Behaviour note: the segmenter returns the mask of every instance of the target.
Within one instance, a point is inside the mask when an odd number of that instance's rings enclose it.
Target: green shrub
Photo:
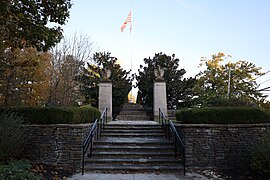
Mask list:
[[[32,124],[72,124],[85,123],[89,123],[94,122],[94,120],[100,116],[100,112],[97,109],[90,106],[84,106],[82,107],[73,107],[69,108],[53,107],[48,108],[30,107],[21,107],[5,109],[1,108],[0,113],[3,112],[12,112],[24,117],[25,121],[25,123]]]
[[[101,113],[95,108],[91,106],[83,106],[81,107],[80,107],[82,114],[81,112],[81,116],[80,119],[81,123],[92,122],[96,121],[94,120],[100,117],[101,115]]]
[[[67,108],[74,113],[73,114],[74,123],[91,123],[95,121],[95,119],[99,118],[101,113],[95,108],[90,106],[80,106],[82,107],[77,107]]]
[[[6,179],[23,180],[27,179],[28,180],[41,180],[42,178],[42,177],[34,175],[34,174],[30,172],[32,166],[31,165],[31,164],[26,161],[20,160],[18,161],[14,161],[6,165],[0,165],[0,179]]]
[[[35,124],[61,124],[72,123],[73,121],[73,113],[69,110],[64,108],[54,107],[47,108],[27,107],[19,107],[21,108],[11,109],[11,110],[16,112],[24,117],[26,121],[26,123]]]
[[[245,102],[245,101],[238,99],[233,99],[235,98],[226,99],[220,98],[218,99],[214,99],[207,102],[206,107],[253,107],[256,105],[253,103]]]
[[[6,163],[9,159],[13,159],[18,156],[23,149],[25,142],[25,131],[21,126],[23,122],[23,118],[13,113],[2,113],[0,116],[0,136],[1,134],[0,141],[0,161],[2,161]]]
[[[182,123],[191,124],[244,124],[265,123],[270,123],[270,115],[269,113],[258,108],[250,107],[221,107],[219,108],[197,108],[183,109],[179,111],[176,112],[176,115],[177,121],[181,121]]]
[[[260,144],[258,145],[253,149],[251,156],[251,167],[254,171],[255,172],[259,174],[265,174],[270,173],[270,138],[269,138],[265,140]]]

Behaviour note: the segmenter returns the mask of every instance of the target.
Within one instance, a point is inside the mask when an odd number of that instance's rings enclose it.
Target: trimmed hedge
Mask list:
[[[181,121],[182,123],[189,124],[247,124],[266,123],[270,123],[270,116],[269,112],[267,112],[261,109],[252,107],[220,107],[218,108],[195,108],[183,109],[176,112],[176,117],[177,121]]]
[[[90,123],[94,122],[94,120],[100,117],[100,112],[95,108],[89,106],[85,106],[83,107],[74,107],[70,108],[54,107],[47,108],[31,107],[22,107],[10,108],[6,109],[4,108],[0,108],[0,113],[7,112],[12,112],[17,114],[18,115],[23,117],[25,121],[24,123],[31,124],[73,124],[86,123]]]

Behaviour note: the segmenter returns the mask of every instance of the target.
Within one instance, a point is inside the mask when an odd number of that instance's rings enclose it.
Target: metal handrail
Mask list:
[[[101,115],[100,122],[100,133],[99,133],[101,137],[101,133],[103,129],[104,131],[105,125],[106,123],[107,125],[107,108],[105,108]]]
[[[105,108],[101,115],[102,116],[98,119],[96,119],[91,128],[86,138],[84,139],[82,147],[83,154],[82,155],[82,175],[84,175],[84,166],[85,156],[89,148],[90,148],[90,151],[88,155],[87,156],[91,158],[92,157],[93,145],[93,141],[95,136],[97,141],[99,137],[101,137],[102,132],[104,129],[107,122],[107,108]]]
[[[181,152],[182,150],[182,156],[183,166],[184,176],[186,173],[186,167],[185,152],[185,146],[181,137],[177,131],[175,127],[175,126],[171,120],[169,120],[169,128],[171,132],[174,136],[175,144],[175,159],[177,155],[177,144],[178,142],[178,147]]]
[[[162,124],[162,128],[164,129],[166,137],[168,137],[170,141],[170,139],[172,139],[174,140],[175,148],[175,158],[177,158],[177,149],[179,149],[180,155],[182,151],[183,170],[184,176],[186,173],[186,168],[185,151],[185,146],[183,142],[182,138],[179,134],[175,127],[175,126],[172,121],[167,119],[167,118],[161,110],[159,107],[159,124]],[[171,138],[171,135],[173,135],[173,138]],[[177,145],[178,143],[178,147]]]

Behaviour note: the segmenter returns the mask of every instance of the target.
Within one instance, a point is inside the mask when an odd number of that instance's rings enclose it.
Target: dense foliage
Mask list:
[[[176,112],[176,116],[177,120],[183,123],[192,124],[244,124],[265,123],[270,123],[270,115],[269,113],[258,108],[250,107],[222,107],[218,108],[199,108],[183,109],[179,111]]]
[[[82,72],[86,61],[91,61],[92,55],[91,51],[94,45],[89,36],[85,36],[81,35],[77,37],[76,33],[71,39],[64,38],[59,44],[49,52],[40,52],[35,48],[25,48],[21,49],[17,48],[12,51],[8,49],[0,55],[0,106],[46,106],[71,106],[78,105],[78,102],[83,100],[83,97],[80,92],[80,87],[81,83],[77,79]]]
[[[231,99],[237,101],[245,102],[247,104],[260,104],[260,102],[264,102],[265,96],[262,95],[258,89],[258,86],[256,82],[257,78],[264,74],[261,72],[261,68],[255,66],[255,64],[245,61],[238,61],[235,63],[230,63],[222,64],[226,58],[231,58],[222,53],[217,53],[219,54],[213,55],[211,59],[203,59],[201,66],[205,65],[207,69],[197,75],[198,80],[194,89],[194,92],[198,95],[200,104],[201,106],[205,106],[209,105],[209,103],[217,101],[221,102],[227,99]]]
[[[45,104],[48,100],[52,79],[52,64],[53,66],[51,55],[46,51],[58,43],[63,38],[61,26],[65,24],[69,17],[69,11],[72,5],[70,0],[49,0],[45,1],[29,0],[1,0],[0,3],[0,85],[0,105],[9,106],[40,106]]]
[[[0,113],[3,112],[10,112],[15,113],[23,117],[24,119],[24,123],[31,124],[73,124],[86,123],[90,123],[94,122],[94,120],[100,117],[100,113],[96,108],[88,106],[83,106],[81,107],[64,108],[58,107],[43,108],[37,107],[23,107],[11,108],[7,109],[3,108],[0,109]]]
[[[167,105],[168,109],[178,109],[182,107],[189,107],[195,103],[194,95],[192,89],[195,84],[195,78],[183,78],[183,75],[187,72],[183,69],[179,69],[179,59],[174,57],[176,55],[169,56],[162,53],[158,53],[152,58],[145,58],[144,60],[145,66],[141,65],[139,70],[139,74],[136,77],[137,81],[137,85],[139,89],[138,96],[137,100],[149,106],[153,106],[153,86],[155,78],[154,74],[154,70],[159,67],[164,68],[165,73],[164,74],[164,79],[166,83],[167,87]]]
[[[6,50],[4,54],[0,54],[0,105],[9,106],[37,106],[46,102],[48,98],[49,87],[50,81],[51,57],[49,53],[40,53],[34,48],[27,48],[21,49],[17,48],[12,51]]]
[[[29,162],[22,160],[18,160],[16,161],[12,161],[11,163],[0,165],[0,179],[6,180],[4,179],[19,180],[25,180],[23,179],[32,180],[42,180],[43,178],[32,173],[31,170],[32,166]]]
[[[64,25],[69,17],[69,9],[72,7],[71,0],[48,0],[44,1],[36,0],[0,0],[0,49],[3,50],[7,48],[15,48],[34,47],[40,50],[46,51],[60,41],[62,37],[62,30],[60,25]],[[49,27],[53,24],[53,27]]]
[[[84,71],[79,79],[82,83],[81,91],[86,97],[88,102],[92,103],[93,106],[98,107],[98,84],[102,81],[104,77],[105,69],[111,69],[111,74],[110,80],[112,83],[112,99],[113,107],[117,107],[121,106],[124,102],[128,102],[127,101],[128,94],[131,89],[132,85],[132,77],[128,71],[123,70],[119,64],[116,64],[117,58],[111,57],[110,53],[106,52],[103,53],[99,52],[94,54],[93,61],[97,64],[92,64],[88,63],[87,68],[84,69]]]
[[[267,138],[269,139],[264,139],[263,141],[253,148],[251,156],[251,167],[254,171],[255,173],[260,174],[269,174],[270,172],[270,137]]]
[[[14,113],[0,113],[0,136],[1,134],[0,143],[0,162],[8,163],[6,162],[9,161],[7,160],[16,158],[21,152],[23,150],[25,141],[25,131],[21,126],[23,122],[23,118],[19,116],[18,116]]]

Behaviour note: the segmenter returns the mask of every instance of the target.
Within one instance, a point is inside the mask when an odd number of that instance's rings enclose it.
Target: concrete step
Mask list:
[[[138,121],[134,121],[130,120],[132,121],[122,120],[114,120],[116,121],[112,121],[107,124],[112,125],[123,125],[127,126],[140,125],[158,125],[158,122],[151,120]]]
[[[161,130],[162,126],[163,125],[155,124],[117,124],[116,125],[117,121],[112,121],[115,123],[113,124],[107,124],[106,123],[105,128],[109,127],[108,128],[112,127],[116,128],[114,127],[121,128],[151,128],[149,129],[154,128],[160,128]]]
[[[141,106],[123,106],[122,111],[144,111],[144,108]]]
[[[151,133],[153,132],[145,133],[138,133],[128,132],[126,133],[102,133],[102,137],[128,137],[132,138],[141,137],[164,137],[165,135],[165,133],[164,132],[160,133]]]
[[[151,133],[149,132],[154,133],[163,133],[164,135],[164,131],[161,129],[140,129],[136,128],[136,129],[131,128],[121,129],[116,128],[112,129],[107,128],[103,130],[102,133]]]
[[[150,119],[136,119],[136,117],[134,118],[131,117],[127,119],[117,119],[117,118],[114,120],[119,121],[124,121],[133,122],[131,121],[136,122],[143,122],[141,123],[148,121],[153,121],[149,118]]]
[[[128,107],[124,107],[123,106],[122,111],[144,111],[143,107],[139,106],[129,106]]]
[[[135,106],[135,105],[131,106],[123,106],[122,111],[127,111],[132,110],[130,111],[135,110],[144,110],[142,106],[138,105]]]
[[[142,158],[146,159],[157,158],[174,158],[175,156],[174,152],[147,152],[129,151],[94,151],[92,155],[93,158]]]
[[[163,138],[157,137],[145,138],[141,137],[133,138],[113,137],[103,137],[93,144],[96,145],[116,145],[129,146],[133,145],[146,146],[158,146],[158,145],[162,146],[173,145],[173,142]]]
[[[150,117],[146,115],[118,115],[116,118],[116,120],[150,120]]]
[[[122,111],[118,114],[121,115],[147,115],[145,111]]]
[[[132,103],[125,103],[124,102],[123,107],[144,107],[140,104]]]
[[[138,164],[149,165],[153,165],[157,164],[159,165],[162,163],[163,166],[169,166],[167,165],[174,166],[179,165],[181,164],[179,159],[169,158],[161,158],[147,159],[139,158],[141,159],[125,158],[116,158],[118,159],[110,158],[98,158],[100,159],[94,158],[88,158],[84,161],[87,163],[95,165],[103,164],[103,165],[107,163],[111,165],[131,165]]]
[[[141,108],[142,110],[143,106],[139,104],[126,103],[123,105],[123,109],[128,108]]]
[[[139,146],[141,145],[128,145],[124,146],[120,145],[94,145],[93,150],[94,151],[104,151],[102,150],[109,151],[138,151],[136,152],[143,151],[147,152],[154,151],[163,151],[161,152],[168,151],[174,151],[174,146],[172,145],[164,146],[156,145],[158,146],[145,145]]]
[[[149,128],[145,127],[105,127],[103,130],[103,132],[110,132],[114,131],[119,132],[131,132],[129,131],[136,132],[165,132],[159,127],[153,127]]]
[[[146,172],[158,172],[156,173],[165,172],[178,173],[182,173],[183,169],[184,168],[180,165],[171,166],[155,165],[156,166],[150,165],[151,166],[143,165],[144,164],[140,165],[141,164],[136,165],[108,165],[110,164],[104,165],[97,165],[93,166],[92,164],[86,164],[85,166],[85,170],[88,171],[103,172],[107,173],[109,172],[128,173],[137,172],[141,173]]]

